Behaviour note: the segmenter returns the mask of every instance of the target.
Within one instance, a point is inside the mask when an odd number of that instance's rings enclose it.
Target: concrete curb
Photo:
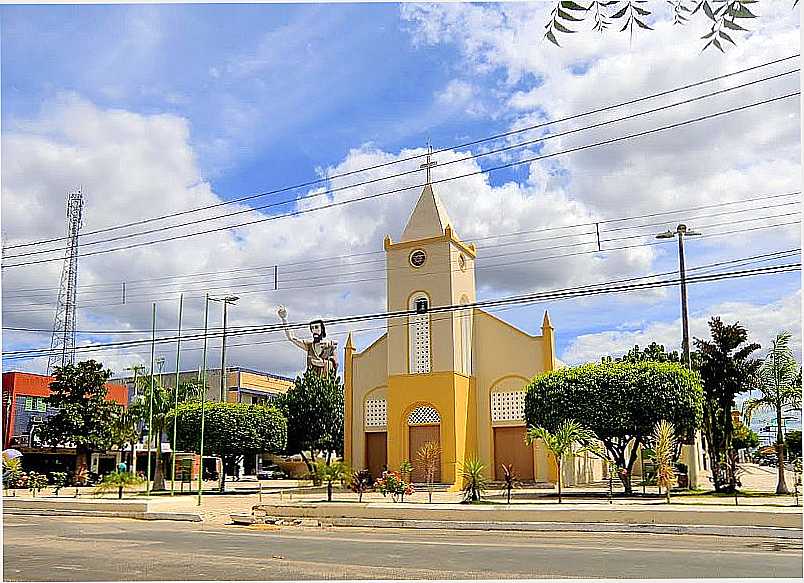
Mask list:
[[[60,509],[42,508],[3,508],[3,514],[18,515],[63,516],[96,517],[123,518],[146,520],[163,520],[193,522],[202,522],[204,518],[199,514],[190,513],[156,512],[147,511],[145,512],[130,512],[99,510]]]
[[[463,523],[478,524],[496,523],[551,524],[608,524],[725,527],[735,528],[754,527],[802,530],[802,514],[800,509],[779,511],[763,508],[742,508],[738,511],[730,507],[716,507],[702,508],[678,506],[669,508],[660,506],[628,506],[591,508],[574,505],[514,506],[469,506],[457,504],[432,505],[399,503],[301,503],[256,504],[251,511],[257,519],[264,517],[291,518],[316,518],[323,521],[342,519],[373,521],[385,520],[400,521],[433,522],[447,524]]]
[[[645,524],[603,523],[514,522],[468,522],[382,519],[338,518],[320,520],[322,524],[343,527],[400,528],[455,530],[550,532],[614,532],[668,534],[683,534],[744,537],[763,537],[802,540],[802,531],[798,529],[773,527]]]

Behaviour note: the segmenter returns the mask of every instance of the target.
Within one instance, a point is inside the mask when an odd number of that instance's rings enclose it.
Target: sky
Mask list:
[[[661,97],[471,146],[461,144],[660,92],[795,54],[800,51],[799,12],[781,3],[758,16],[724,53],[701,50],[704,19],[679,28],[663,2],[648,19],[654,31],[592,33],[561,36],[561,48],[542,39],[548,3],[467,4],[340,4],[2,6],[0,12],[2,63],[2,232],[5,248],[2,284],[3,352],[48,346],[62,267],[61,260],[12,267],[14,263],[63,257],[59,244],[13,248],[18,244],[65,235],[65,195],[80,187],[85,198],[83,233],[320,180],[317,184],[137,226],[81,237],[82,253],[262,219],[254,224],[80,259],[78,341],[81,346],[149,336],[152,302],[157,301],[157,329],[167,336],[177,329],[178,295],[184,291],[183,328],[202,328],[204,291],[241,297],[228,313],[231,326],[276,324],[276,306],[284,304],[295,322],[385,310],[382,238],[399,236],[420,191],[421,173],[388,177],[418,167],[418,159],[337,178],[330,177],[425,153],[428,140],[439,152],[432,178],[461,238],[479,244],[477,283],[480,300],[670,272],[677,268],[676,244],[655,244],[654,234],[687,222],[706,236],[687,240],[687,264],[691,268],[800,247],[800,224],[800,219],[797,192],[801,182],[800,102],[797,96],[645,136],[567,153],[562,151],[711,114],[798,91],[798,72],[598,128],[582,128],[796,69],[796,59]],[[537,335],[546,308],[556,329],[558,357],[569,365],[595,360],[655,341],[677,350],[681,339],[677,288],[522,305],[494,312],[500,317]],[[801,278],[798,272],[691,285],[689,295],[692,336],[705,338],[710,317],[741,322],[765,349],[778,331],[792,330],[795,353],[801,357]],[[294,377],[304,358],[279,333],[231,338],[227,363]],[[92,352],[116,373],[149,360],[149,346]],[[360,350],[381,334],[382,321],[352,326]],[[185,342],[180,368],[193,369],[200,365],[200,342]],[[3,368],[44,372],[45,359],[4,359]],[[166,371],[175,368],[175,346],[160,345]],[[604,252],[594,253],[597,241],[584,225],[600,222]],[[398,192],[320,210],[314,208],[388,191]],[[729,266],[738,269],[793,262],[788,258]],[[349,326],[332,326],[329,334],[343,346]],[[220,326],[220,304],[212,304],[211,325]],[[208,361],[218,363],[220,346],[213,341]],[[502,152],[489,151],[524,141],[537,142]],[[56,251],[13,259],[16,254],[47,249]],[[277,265],[279,289],[273,290],[273,265]],[[199,224],[169,228],[193,219],[207,219]],[[477,173],[506,163],[513,167]]]

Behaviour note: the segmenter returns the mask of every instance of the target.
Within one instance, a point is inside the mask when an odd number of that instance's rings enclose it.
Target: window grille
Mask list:
[[[525,391],[518,391],[516,392],[493,392],[491,395],[491,417],[493,422],[498,421],[524,421]]]
[[[414,305],[417,311],[425,311],[409,317],[410,353],[410,370],[411,374],[425,374],[429,373],[431,369],[430,356],[430,316],[426,313],[429,303],[427,299],[421,297],[414,300]]]
[[[387,425],[387,401],[384,399],[368,399],[365,403],[365,427],[382,427]]]
[[[433,424],[440,423],[440,416],[437,411],[437,410],[429,406],[422,406],[413,410],[408,417],[408,425]]]

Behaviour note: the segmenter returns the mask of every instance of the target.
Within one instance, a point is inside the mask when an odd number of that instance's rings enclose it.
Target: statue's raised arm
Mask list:
[[[288,325],[287,318],[287,310],[284,306],[280,305],[277,311],[277,313],[280,318],[282,322],[284,331],[288,340],[294,344],[301,349],[307,351],[308,349],[308,345],[305,341],[295,338],[292,333]]]

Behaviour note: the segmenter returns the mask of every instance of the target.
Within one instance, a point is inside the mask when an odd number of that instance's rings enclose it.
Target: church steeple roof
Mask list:
[[[434,192],[431,184],[426,184],[402,234],[401,242],[430,238],[444,235],[446,227],[452,225],[441,200]]]

